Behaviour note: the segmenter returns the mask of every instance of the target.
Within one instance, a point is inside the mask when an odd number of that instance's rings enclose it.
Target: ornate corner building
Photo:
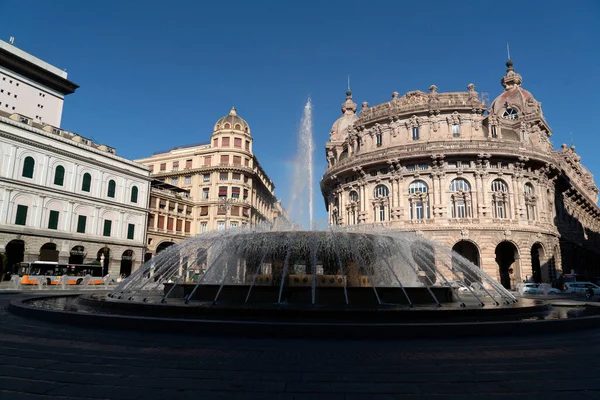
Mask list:
[[[177,147],[168,151],[155,152],[152,156],[136,161],[145,165],[150,169],[153,180],[150,199],[146,260],[172,244],[204,232],[229,228],[241,228],[264,222],[276,224],[287,219],[285,211],[275,196],[273,183],[261,166],[252,150],[253,141],[249,124],[239,116],[233,107],[229,113],[216,122],[209,142],[188,146]]]
[[[471,83],[467,87],[468,91],[440,93],[433,84],[428,93],[413,91],[401,96],[395,91],[390,101],[373,106],[363,101],[359,116],[350,89],[342,106],[342,117],[335,122],[325,147],[328,167],[321,181],[321,187],[331,224],[346,226],[370,224],[380,224],[396,230],[415,231],[456,251],[496,278],[507,288],[515,288],[516,283],[529,278],[539,282],[553,282],[561,272],[582,274],[589,279],[600,276],[600,267],[593,260],[599,256],[600,209],[597,205],[598,191],[591,174],[583,165],[573,146],[555,150],[550,140],[552,132],[543,115],[540,103],[522,85],[522,77],[513,69],[513,62],[508,60],[506,74],[501,81],[504,90],[488,108]]]

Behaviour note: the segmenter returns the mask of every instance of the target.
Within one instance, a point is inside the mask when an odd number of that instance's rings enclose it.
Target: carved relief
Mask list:
[[[459,113],[455,111],[456,112],[454,112],[446,118],[447,122],[449,126],[457,124],[460,125],[461,123],[461,117]]]
[[[430,113],[429,120],[430,126],[431,126],[433,131],[436,132],[439,130],[439,120],[438,116],[439,112],[436,113],[432,111]]]

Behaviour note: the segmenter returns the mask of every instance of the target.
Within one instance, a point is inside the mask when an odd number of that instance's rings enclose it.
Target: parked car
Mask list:
[[[596,295],[600,295],[600,286],[590,282],[569,282],[564,285],[565,288],[564,291],[566,293],[585,294],[586,297],[590,298]]]
[[[558,294],[562,292],[555,288],[549,286],[545,287],[538,283],[524,283],[519,287],[518,292],[523,295],[527,294],[530,295]]]

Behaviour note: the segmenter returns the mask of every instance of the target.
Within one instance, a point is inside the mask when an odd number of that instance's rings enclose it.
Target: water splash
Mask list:
[[[288,210],[291,220],[305,227],[306,211],[308,211],[308,229],[314,229],[313,206],[314,195],[313,192],[313,158],[314,148],[312,118],[312,103],[310,97],[305,105],[298,136],[298,149],[297,158],[294,164],[294,171],[291,192],[291,199]],[[305,203],[306,197],[306,193],[308,193],[308,204]]]

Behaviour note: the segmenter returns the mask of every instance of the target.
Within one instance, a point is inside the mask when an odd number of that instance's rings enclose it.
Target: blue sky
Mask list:
[[[334,0],[297,2],[268,0],[258,1],[132,1],[0,0],[0,37],[5,40],[14,35],[17,46],[69,72],[69,78],[82,87],[66,99],[62,127],[117,148],[117,154],[134,160],[179,145],[208,141],[215,121],[235,106],[252,127],[255,154],[276,185],[276,194],[285,202],[290,197],[291,169],[303,107],[308,95],[313,99],[317,179],[325,169],[324,145],[333,122],[339,117],[349,73],[355,101],[376,104],[388,100],[394,91],[426,90],[433,83],[442,91],[466,90],[467,83],[474,83],[478,91],[489,92],[491,100],[501,92],[500,79],[505,72],[506,42],[510,42],[515,68],[524,78],[523,86],[537,98],[554,133],[551,139],[556,147],[570,142],[570,132],[584,163],[600,178],[600,164],[597,114],[600,107],[600,2],[594,0],[566,1],[444,1],[422,2]],[[316,219],[327,217],[317,182]]]

